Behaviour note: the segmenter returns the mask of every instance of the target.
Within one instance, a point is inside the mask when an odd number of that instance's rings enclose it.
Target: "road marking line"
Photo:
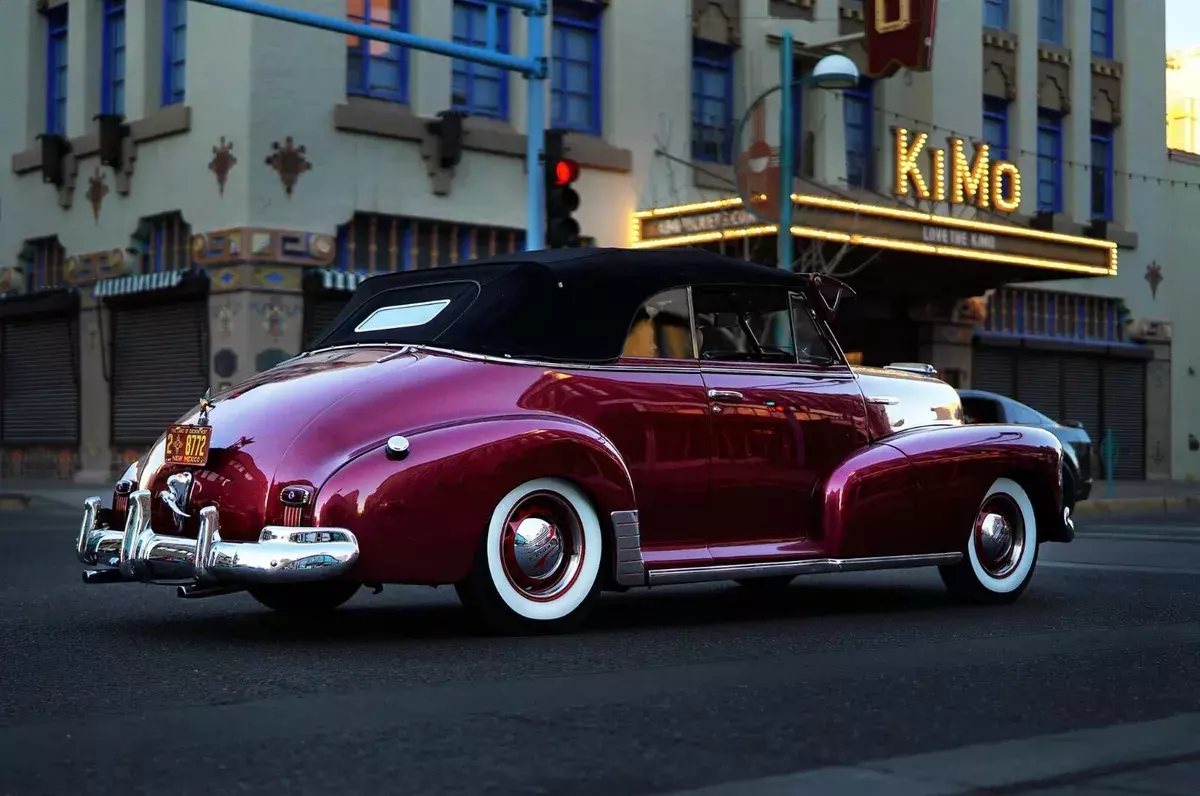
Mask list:
[[[1106,563],[1044,561],[1039,561],[1037,566],[1042,567],[1066,569],[1084,569],[1122,571],[1159,574],[1194,575],[1200,575],[1200,569],[1192,568],[1174,568],[1143,565],[1110,564]]]
[[[1166,542],[1171,543],[1200,544],[1200,533],[1189,535],[1140,534],[1132,533],[1077,533],[1077,539],[1084,539],[1123,541]]]
[[[795,794],[853,794],[859,796],[936,796],[973,793],[980,790],[1037,786],[1058,780],[1154,766],[1200,754],[1200,712],[1160,720],[968,746],[950,750],[837,767],[816,769],[789,775],[715,785],[694,790],[677,792],[673,796],[780,796]]]

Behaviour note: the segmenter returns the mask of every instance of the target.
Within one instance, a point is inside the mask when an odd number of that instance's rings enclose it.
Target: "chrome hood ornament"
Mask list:
[[[199,403],[200,409],[199,416],[196,423],[201,426],[205,426],[209,425],[208,411],[216,404],[211,395],[211,388],[208,388]]]
[[[193,478],[191,472],[182,472],[172,475],[167,479],[166,488],[159,493],[159,499],[171,510],[177,529],[182,530],[183,524],[190,516],[187,512]]]

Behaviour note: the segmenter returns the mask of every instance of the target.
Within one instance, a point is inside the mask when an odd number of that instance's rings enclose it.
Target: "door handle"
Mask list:
[[[742,400],[744,396],[739,391],[728,390],[710,389],[707,394],[710,400],[719,401],[734,402]]]

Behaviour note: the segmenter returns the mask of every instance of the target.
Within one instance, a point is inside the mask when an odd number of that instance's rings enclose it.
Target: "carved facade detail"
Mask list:
[[[693,36],[698,39],[709,41],[730,46],[740,46],[742,37],[740,8],[741,0],[692,0],[692,14]]]

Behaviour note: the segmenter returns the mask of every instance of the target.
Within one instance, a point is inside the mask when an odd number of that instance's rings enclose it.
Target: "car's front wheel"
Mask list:
[[[999,478],[990,487],[977,511],[959,563],[939,568],[944,583],[954,596],[974,603],[997,604],[1014,602],[1023,592],[1031,580],[1038,555],[1039,544],[1038,531],[1032,503],[1025,489],[1012,479]]]
[[[488,630],[504,633],[561,632],[578,626],[600,590],[604,540],[599,518],[585,494],[574,485],[560,479],[544,478],[527,482],[510,491],[494,509],[470,576],[455,586],[461,601]]]
[[[248,593],[261,604],[278,612],[292,614],[320,613],[336,609],[353,597],[361,587],[360,583],[340,581],[325,581],[315,583],[262,585],[247,588]]]

